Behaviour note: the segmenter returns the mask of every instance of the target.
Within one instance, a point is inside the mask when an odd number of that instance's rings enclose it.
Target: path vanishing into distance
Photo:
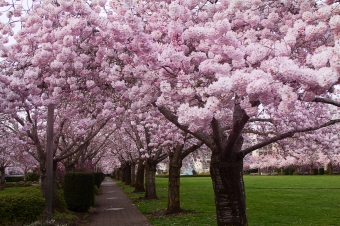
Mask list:
[[[95,206],[96,210],[94,214],[90,217],[88,222],[85,226],[152,226],[147,219],[138,209],[122,190],[110,177],[106,177],[102,183],[100,187],[100,194],[96,196],[96,204]]]

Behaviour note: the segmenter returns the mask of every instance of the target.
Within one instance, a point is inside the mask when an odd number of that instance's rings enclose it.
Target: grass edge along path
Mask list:
[[[244,176],[247,202],[247,213],[250,226],[289,226],[293,225],[310,226],[335,226],[339,225],[340,219],[340,176]],[[146,215],[152,225],[156,226],[179,225],[195,226],[216,225],[215,212],[215,207],[211,179],[208,177],[183,177],[181,180],[181,207],[189,212],[178,215],[163,215],[167,205],[167,178],[156,178],[157,193],[159,198],[158,200],[143,200],[144,193],[132,193],[133,188],[124,184],[120,181],[116,181],[118,184],[144,215]]]

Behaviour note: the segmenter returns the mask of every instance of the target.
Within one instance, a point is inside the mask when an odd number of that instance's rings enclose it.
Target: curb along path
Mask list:
[[[100,194],[96,196],[96,201],[95,208],[97,209],[95,213],[88,219],[89,221],[85,226],[151,226],[151,225],[145,216],[141,214],[138,209],[126,195],[119,186],[108,177],[106,177],[102,183],[100,187]]]

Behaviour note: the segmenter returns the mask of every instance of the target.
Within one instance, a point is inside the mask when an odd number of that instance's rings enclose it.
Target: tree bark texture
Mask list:
[[[144,178],[145,170],[144,164],[142,160],[139,160],[138,164],[136,179],[135,184],[135,188],[134,192],[145,192],[144,182]]]
[[[118,173],[118,180],[123,180],[123,169],[119,168]]]
[[[169,154],[169,159],[170,161],[169,166],[169,170],[168,191],[168,203],[167,207],[166,214],[172,214],[181,212],[180,203],[180,170],[182,165],[181,150],[182,149],[176,150],[175,148],[174,152]]]
[[[135,184],[136,175],[135,170],[136,164],[132,162],[131,165],[131,186],[134,186]]]
[[[220,158],[217,156],[213,156],[212,158],[210,170],[212,179],[215,197],[217,220],[218,226],[242,226],[247,225],[245,194],[243,178],[243,160],[226,162],[220,161]]]
[[[125,165],[123,169],[122,167],[121,174],[121,176],[122,182],[126,182],[126,172],[125,167],[126,167]]]
[[[145,199],[158,199],[156,192],[156,185],[155,181],[156,167],[157,163],[151,159],[147,159],[146,162],[145,168],[146,186]]]
[[[332,175],[333,173],[333,167],[331,162],[327,164],[327,170],[328,174]]]
[[[131,163],[129,162],[127,162],[125,166],[125,176],[126,178],[125,185],[131,185]]]
[[[5,182],[5,168],[4,167],[0,167],[0,185],[3,185]]]
[[[228,139],[224,136],[218,121],[214,119],[212,122],[213,133],[213,137],[217,145],[212,149],[212,153],[210,170],[213,186],[215,198],[217,222],[218,226],[247,226],[248,224],[246,213],[246,204],[245,191],[243,179],[243,154],[240,155],[243,143],[242,130],[244,126],[249,118],[239,105],[235,105],[233,119],[233,125],[228,137]]]
[[[208,147],[212,150],[210,170],[213,186],[216,206],[217,224],[219,226],[247,226],[245,190],[244,191],[243,172],[243,160],[244,156],[248,152],[241,150],[243,143],[242,130],[250,118],[240,106],[239,99],[236,95],[233,116],[233,121],[231,126],[228,130],[228,135],[226,135],[225,130],[217,119],[213,118],[211,122],[212,134],[208,134],[203,131],[191,132],[187,126],[181,125],[178,121],[178,117],[165,107],[158,107],[159,111],[170,121],[174,123],[178,128],[193,135],[204,143]],[[250,152],[252,150],[246,150]],[[287,136],[291,134],[290,132]]]

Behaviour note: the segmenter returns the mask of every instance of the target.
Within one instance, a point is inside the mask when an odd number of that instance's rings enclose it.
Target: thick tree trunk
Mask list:
[[[118,178],[120,178],[117,180],[123,180],[123,169],[119,168],[118,174],[119,174]]]
[[[242,226],[247,225],[246,209],[245,194],[243,178],[243,160],[221,161],[221,158],[217,155],[216,157],[213,154],[211,164],[210,171],[212,179],[215,196],[216,212],[217,216],[217,220],[218,226]]]
[[[135,184],[136,175],[135,170],[136,164],[135,163],[131,163],[131,186],[134,186]]]
[[[181,149],[177,150],[175,148],[174,153],[169,154],[170,163],[169,164],[169,170],[168,191],[168,202],[167,207],[166,214],[172,214],[181,212],[180,203],[180,171],[182,164],[182,160],[180,156],[181,152]]]
[[[328,163],[327,166],[327,170],[328,174],[333,174],[333,168],[332,163]]]
[[[0,167],[0,186],[4,184],[5,182],[5,167]]]
[[[131,166],[130,162],[127,162],[125,166],[125,185],[131,185]]]
[[[127,166],[124,166],[124,168],[121,169],[121,174],[122,182],[126,182],[126,172],[125,168]]]
[[[146,163],[145,168],[146,186],[145,199],[158,199],[156,192],[155,174],[156,172],[156,162],[151,159],[147,159],[145,165]]]
[[[138,164],[136,179],[135,184],[135,188],[134,192],[145,192],[144,183],[144,174],[145,168],[142,160],[139,160]]]
[[[116,180],[120,180],[119,173],[120,175],[120,169],[118,168],[116,168],[114,172],[115,174],[115,178]]]
[[[210,170],[215,197],[217,220],[218,226],[246,226],[248,225],[246,213],[246,204],[245,191],[243,177],[243,158],[236,154],[242,149],[243,139],[241,135],[234,144],[231,150],[225,149],[224,152],[221,150],[213,150],[211,160]]]

